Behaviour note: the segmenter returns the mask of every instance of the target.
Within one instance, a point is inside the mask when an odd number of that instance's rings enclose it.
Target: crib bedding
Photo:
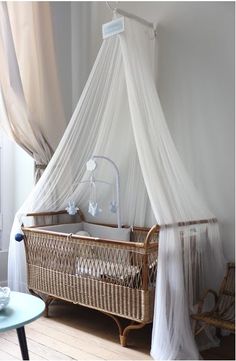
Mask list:
[[[84,231],[88,233],[92,237],[105,239],[109,239],[121,241],[130,241],[130,228],[118,228],[109,226],[94,224],[87,222],[77,222],[79,223],[64,224],[49,226],[38,227],[42,229],[54,232],[58,232],[71,234],[76,234],[80,235],[79,232]]]
[[[135,277],[139,272],[139,268],[129,264],[129,257],[126,251],[122,250],[117,252],[117,257],[120,263],[108,261],[97,258],[99,251],[97,247],[91,247],[86,256],[78,257],[76,261],[76,275],[81,276],[85,276],[110,280],[115,279],[117,283],[121,282],[128,277]],[[123,241],[130,241],[130,228],[118,228],[107,226],[94,224],[86,222],[80,222],[76,223],[56,225],[43,227],[38,228],[53,232],[58,232],[68,234],[74,234],[83,237],[93,237],[97,239],[107,239]],[[91,258],[88,257],[90,254]]]
[[[79,257],[77,265],[77,275],[86,275],[97,278],[104,277],[104,276],[116,278],[121,280],[128,276],[134,277],[139,271],[138,267],[123,263],[116,263],[105,261],[101,259],[86,259],[86,263],[84,257]]]

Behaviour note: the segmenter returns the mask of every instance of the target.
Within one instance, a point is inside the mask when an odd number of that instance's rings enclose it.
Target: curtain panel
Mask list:
[[[66,126],[66,122],[61,97],[56,64],[50,5],[46,2],[0,2],[0,9],[0,121],[0,125],[8,135],[35,159],[35,178],[38,180],[52,156],[60,140]]]

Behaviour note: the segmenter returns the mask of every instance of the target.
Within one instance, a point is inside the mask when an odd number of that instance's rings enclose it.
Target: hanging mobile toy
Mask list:
[[[109,207],[110,211],[117,214],[117,222],[118,228],[121,228],[121,220],[120,197],[120,180],[119,171],[117,165],[109,158],[105,156],[93,155],[91,159],[86,163],[86,167],[88,171],[92,172],[92,174],[89,181],[90,182],[90,194],[88,212],[93,216],[95,216],[99,214],[102,210],[98,205],[96,197],[96,183],[102,183],[110,185],[112,184],[105,181],[100,180],[96,180],[93,175],[93,171],[96,169],[97,165],[95,159],[102,159],[108,161],[113,167],[115,171],[116,180],[115,184],[115,188],[113,190],[113,200],[110,202]]]
[[[66,207],[66,211],[67,211],[69,215],[75,215],[79,209],[79,208],[75,206],[75,201],[71,200],[68,202],[68,207]]]
[[[94,217],[98,215],[98,214],[102,212],[102,210],[103,209],[99,208],[96,197],[96,187],[95,180],[93,176],[93,174],[90,178],[90,191],[89,202],[88,213],[89,213]]]

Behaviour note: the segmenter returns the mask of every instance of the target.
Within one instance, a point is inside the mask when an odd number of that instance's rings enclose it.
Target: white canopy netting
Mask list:
[[[12,231],[9,253],[9,284],[12,289],[26,291],[26,269],[23,243],[15,242],[14,236],[19,230],[23,214],[36,211],[59,210],[66,208],[69,199],[73,199],[87,216],[88,220],[91,216],[87,213],[89,193],[88,184],[82,182],[89,177],[84,164],[95,154],[108,157],[116,163],[120,171],[122,224],[149,226],[157,222],[160,226],[158,265],[151,355],[156,359],[198,359],[198,351],[191,332],[189,314],[204,287],[211,286],[213,281],[217,283],[223,272],[224,262],[217,222],[213,214],[209,211],[189,177],[177,152],[167,127],[156,89],[152,72],[153,36],[148,28],[129,18],[125,18],[125,32],[104,40],[86,85],[70,122],[58,147],[43,175],[26,201],[16,215]],[[105,205],[109,204],[109,193],[104,187],[104,191],[97,191],[97,201],[104,210],[97,217],[102,221],[114,221],[114,214],[105,211]],[[96,170],[98,178],[113,177],[106,164],[101,159],[100,168]],[[208,220],[201,224],[200,220]]]

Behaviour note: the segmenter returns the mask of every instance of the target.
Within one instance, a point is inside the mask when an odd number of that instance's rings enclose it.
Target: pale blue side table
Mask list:
[[[24,325],[30,323],[40,317],[43,313],[45,308],[45,304],[40,298],[27,294],[12,291],[9,304],[2,310],[0,312],[0,332],[9,331],[7,330],[16,329],[20,346],[23,361],[24,360],[29,360],[28,350],[26,338],[25,334]]]

